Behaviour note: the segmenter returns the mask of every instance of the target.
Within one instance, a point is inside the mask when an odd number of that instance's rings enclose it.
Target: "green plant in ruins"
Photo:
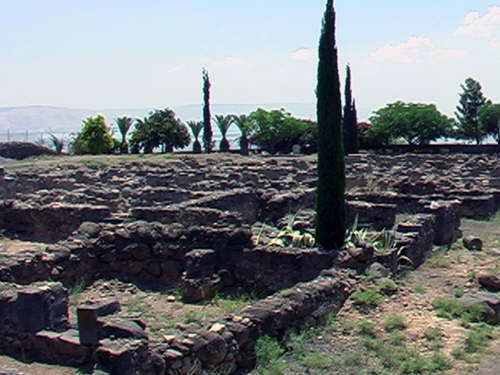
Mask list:
[[[326,10],[324,16],[319,46],[319,57],[317,91],[317,114],[319,135],[318,140],[318,179],[316,209],[316,240],[321,248],[331,250],[341,248],[344,243],[346,228],[345,199],[345,167],[342,130],[342,110],[337,51],[335,39],[335,13],[333,0],[327,0]]]
[[[218,128],[220,133],[221,133],[222,139],[220,142],[219,148],[221,152],[228,152],[230,148],[229,142],[228,141],[226,137],[228,131],[234,120],[234,116],[232,115],[216,115],[215,118],[215,123]]]
[[[201,143],[199,141],[199,136],[203,128],[203,122],[199,121],[188,121],[187,124],[190,129],[192,133],[194,138],[193,147],[193,153],[201,153],[202,151]]]

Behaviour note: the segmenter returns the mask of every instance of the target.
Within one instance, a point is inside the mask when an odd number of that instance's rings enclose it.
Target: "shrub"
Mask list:
[[[375,288],[370,288],[363,291],[359,290],[352,294],[353,302],[358,305],[373,306],[375,307],[381,305],[385,299],[383,295],[379,293],[379,291]]]
[[[99,116],[87,118],[83,123],[81,131],[76,136],[70,146],[71,151],[76,154],[91,154],[95,155],[102,154],[108,154],[113,150],[114,142],[110,129],[106,123],[105,118],[101,115],[97,115]]]
[[[290,113],[286,112],[284,109],[278,110],[267,111],[263,109],[258,109],[250,114],[248,118],[252,123],[251,133],[249,137],[250,142],[271,153],[290,153],[294,144],[300,144],[304,151],[315,152],[317,147],[317,125],[314,121],[300,119],[292,117]]]
[[[190,144],[190,136],[187,128],[179,119],[175,117],[175,113],[168,108],[163,110],[156,110],[150,113],[148,117],[136,121],[134,130],[131,135],[130,142],[131,149],[133,153],[138,153],[142,151],[145,153],[152,153],[155,148],[161,146],[163,152],[172,152],[174,147],[182,148]]]
[[[417,145],[423,145],[440,138],[449,136],[452,130],[453,120],[440,113],[437,109],[435,105],[415,103],[405,103],[398,101],[376,111],[370,120],[373,124],[367,131],[365,135],[368,139],[376,140],[382,144],[387,144],[400,138],[404,139],[408,144]]]

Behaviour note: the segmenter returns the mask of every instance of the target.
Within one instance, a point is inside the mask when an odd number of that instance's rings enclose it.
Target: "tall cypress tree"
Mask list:
[[[358,152],[357,121],[357,116],[354,101],[352,97],[351,78],[351,70],[349,65],[347,65],[346,70],[345,93],[345,98],[343,119],[344,141],[344,146],[346,155]]]
[[[317,116],[319,133],[318,142],[318,179],[316,207],[316,239],[320,247],[328,250],[339,249],[344,245],[346,229],[345,200],[345,171],[342,128],[342,109],[337,51],[335,39],[335,13],[333,0],[327,0],[326,10],[324,16],[319,46],[319,57],[317,91]]]
[[[357,110],[355,101],[353,98],[352,108],[351,129],[351,135],[352,139],[351,146],[351,152],[354,153],[358,153],[359,151],[359,138],[358,125]]]
[[[210,102],[210,87],[211,85],[209,80],[208,71],[205,69],[203,69],[203,96],[204,100],[203,113],[203,143],[205,152],[209,153],[212,149],[212,129],[211,125]]]

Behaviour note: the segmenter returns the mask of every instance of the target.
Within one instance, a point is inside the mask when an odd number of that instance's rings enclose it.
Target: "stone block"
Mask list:
[[[66,328],[68,319],[68,297],[66,289],[59,284],[55,283],[51,283],[42,286],[25,288],[18,292],[18,297],[15,305],[15,309],[19,317],[19,328],[20,332],[31,333],[35,333],[45,329],[56,330]]]
[[[79,337],[79,342],[83,345],[94,346],[98,345],[100,337],[100,326],[97,319],[99,315],[98,314],[98,308],[96,305],[78,306],[77,313],[77,317]]]
[[[217,253],[213,250],[194,250],[186,253],[186,277],[190,279],[200,279],[210,277],[215,271],[216,264],[217,260]]]

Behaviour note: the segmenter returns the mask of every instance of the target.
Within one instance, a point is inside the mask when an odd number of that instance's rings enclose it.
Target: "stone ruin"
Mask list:
[[[87,165],[63,164],[51,169],[0,171],[0,225],[6,237],[47,243],[46,249],[0,254],[0,352],[20,358],[79,367],[114,374],[206,374],[217,371],[229,374],[251,368],[255,363],[254,345],[259,336],[268,335],[282,339],[291,331],[321,322],[328,313],[337,311],[356,288],[358,274],[377,263],[397,273],[402,254],[416,267],[423,263],[434,246],[451,245],[458,237],[461,217],[486,218],[496,213],[500,204],[500,165],[498,156],[432,155],[385,156],[368,154],[351,156],[347,158],[348,220],[380,230],[394,230],[395,250],[383,254],[367,244],[335,254],[313,250],[270,247],[260,236],[272,237],[272,228],[283,226],[293,216],[300,230],[311,230],[314,226],[316,167],[313,157],[298,158],[180,157],[160,162],[131,162],[125,165]],[[140,319],[123,319],[116,317],[121,305],[113,299],[76,306],[76,319],[71,319],[68,289],[80,283],[88,285],[99,279],[119,279],[146,288],[168,291],[180,289],[186,304],[204,301],[221,292],[258,291],[263,299],[198,331],[181,331],[174,335],[157,339],[146,334],[147,322]]]

